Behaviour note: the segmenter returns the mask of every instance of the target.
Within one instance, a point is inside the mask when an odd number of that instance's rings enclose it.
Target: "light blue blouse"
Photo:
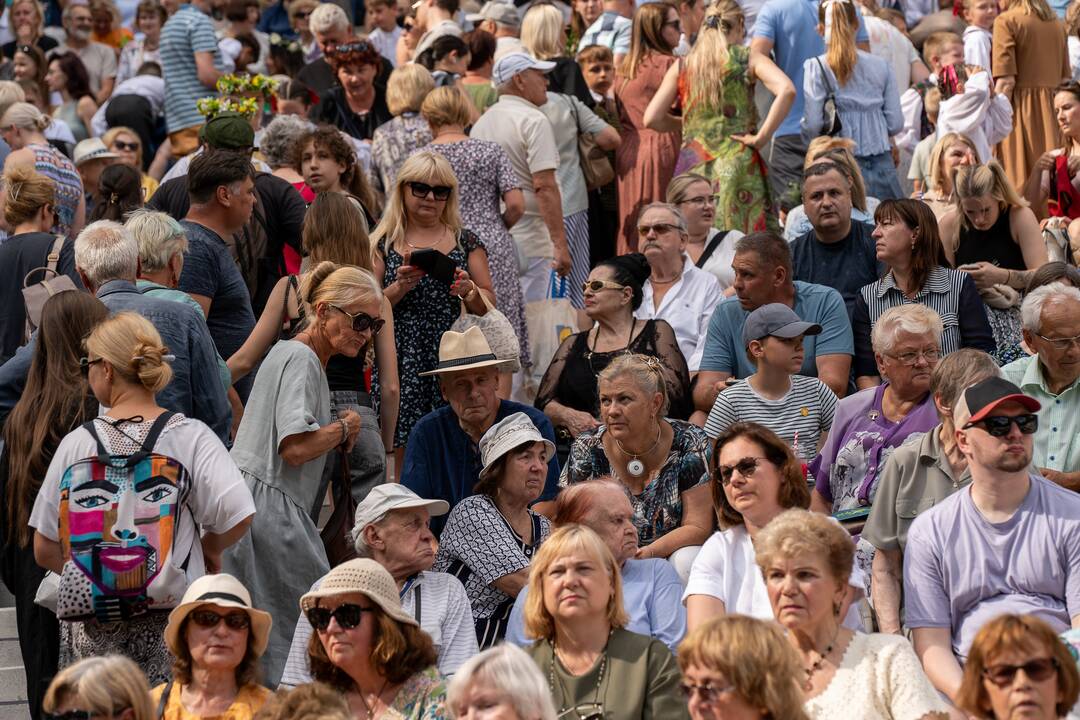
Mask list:
[[[890,151],[889,137],[903,130],[903,119],[896,82],[888,62],[858,49],[854,72],[845,85],[840,86],[824,55],[804,61],[804,85],[805,107],[801,125],[803,137],[809,140],[820,135],[823,122],[823,106],[831,88],[834,94],[842,126],[840,136],[853,139],[856,143],[855,155],[861,157],[878,155]]]

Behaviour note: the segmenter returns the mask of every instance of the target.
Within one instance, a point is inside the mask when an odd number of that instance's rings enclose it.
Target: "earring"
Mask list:
[[[837,600],[833,605],[833,612],[835,617],[839,618],[840,614],[841,607],[841,603]]]

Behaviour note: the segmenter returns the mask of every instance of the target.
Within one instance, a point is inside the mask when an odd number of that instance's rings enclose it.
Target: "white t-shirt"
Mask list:
[[[738,525],[716,532],[706,541],[693,564],[683,597],[684,604],[691,595],[705,595],[714,597],[724,602],[726,614],[739,614],[766,620],[774,619],[764,580],[756,561],[753,545],[744,525]],[[847,629],[862,630],[858,608],[854,603],[849,609],[843,624]],[[854,564],[848,584],[863,592],[863,573]]]

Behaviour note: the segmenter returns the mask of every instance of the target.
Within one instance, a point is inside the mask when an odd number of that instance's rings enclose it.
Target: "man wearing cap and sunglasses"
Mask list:
[[[357,507],[353,536],[358,556],[371,558],[388,570],[395,580],[404,612],[416,619],[422,629],[430,635],[438,653],[438,670],[445,676],[450,676],[467,660],[478,652],[470,602],[460,581],[450,574],[430,571],[435,559],[434,540],[429,527],[432,516],[445,516],[450,508],[445,501],[424,499],[400,484],[388,483],[375,487]],[[293,687],[312,682],[307,653],[313,627],[302,613],[298,619],[280,687]],[[310,589],[317,591],[325,578],[321,578]]]
[[[1035,614],[1059,632],[1080,625],[1080,497],[1030,471],[1034,433],[1038,430],[1040,403],[1003,378],[991,377],[964,390],[954,410],[957,446],[967,460],[972,483],[916,518],[909,529],[904,564],[904,594],[906,601],[906,624],[912,629],[914,646],[930,679],[938,690],[954,700],[961,684],[961,665],[978,629],[989,620],[1004,613]]]

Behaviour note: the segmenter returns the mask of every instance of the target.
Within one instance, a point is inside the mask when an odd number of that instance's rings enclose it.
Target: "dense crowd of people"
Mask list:
[[[225,0],[11,0],[0,16],[0,576],[13,598],[32,720],[281,720],[982,719],[1080,718],[1080,0]]]

